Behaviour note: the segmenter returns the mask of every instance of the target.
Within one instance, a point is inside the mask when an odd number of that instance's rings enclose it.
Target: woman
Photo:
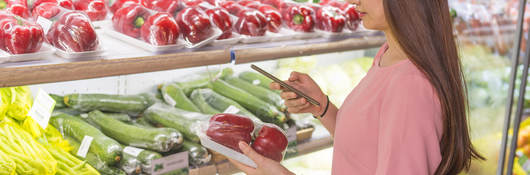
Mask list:
[[[452,31],[452,27],[447,0],[349,0],[350,3],[356,4],[365,28],[383,31],[388,41],[381,49],[374,60],[372,67],[364,78],[350,94],[340,109],[334,106],[313,80],[308,75],[294,72],[286,82],[319,101],[321,106],[312,105],[292,92],[283,90],[282,95],[290,113],[313,113],[334,137],[334,148],[332,174],[384,175],[388,174],[407,175],[434,174],[438,175],[455,174],[468,169],[473,158],[483,159],[473,147],[470,141],[466,117],[467,103],[464,80]],[[272,174],[276,175],[293,174],[279,164],[256,153],[247,145],[243,143],[239,145],[245,154],[257,163],[258,168],[254,169],[232,160],[237,167],[248,174]],[[271,89],[281,89],[278,83],[271,83]]]

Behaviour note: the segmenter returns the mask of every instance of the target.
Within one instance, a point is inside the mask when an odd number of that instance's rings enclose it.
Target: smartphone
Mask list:
[[[291,91],[304,98],[310,103],[314,105],[320,106],[320,103],[305,94],[297,89],[280,80],[274,76],[267,72],[257,66],[253,64],[251,66],[252,70],[253,69],[265,76],[274,81],[275,82],[279,83],[282,87],[286,88]]]

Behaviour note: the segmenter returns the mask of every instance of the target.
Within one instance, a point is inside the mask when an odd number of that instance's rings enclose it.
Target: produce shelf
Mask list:
[[[179,53],[173,53],[153,54],[138,48],[122,44],[107,37],[103,37],[105,45],[104,48],[108,48],[103,55],[97,58],[85,59],[75,59],[69,60],[54,58],[46,58],[40,61],[0,64],[0,87],[4,87],[68,81],[149,72],[168,70],[182,68],[229,63],[234,60],[236,64],[298,56],[302,56],[325,53],[372,48],[380,46],[385,40],[381,34],[375,33],[344,39],[338,39],[322,38],[260,44],[237,45],[229,47],[214,47],[202,48],[198,50],[185,50],[173,51]]]

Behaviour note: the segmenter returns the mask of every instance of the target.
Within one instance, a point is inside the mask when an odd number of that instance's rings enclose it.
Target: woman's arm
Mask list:
[[[324,112],[328,103],[328,99],[327,97],[313,79],[309,75],[302,73],[296,72],[292,72],[288,81],[284,81],[291,86],[301,91],[307,95],[313,98],[321,104],[320,106],[313,105],[304,98],[300,97],[295,93],[287,90],[279,85],[279,83],[271,83],[270,88],[276,90],[282,90],[281,97],[285,100],[285,104],[289,113],[310,113],[316,116],[321,116]],[[332,135],[334,134],[336,117],[338,110],[338,108],[330,102],[327,110],[320,120],[321,122],[330,133]]]

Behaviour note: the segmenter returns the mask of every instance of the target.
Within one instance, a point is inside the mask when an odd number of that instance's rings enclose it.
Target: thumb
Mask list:
[[[300,79],[301,75],[303,75],[302,73],[294,71],[292,71],[288,80],[291,81],[296,81]]]
[[[259,165],[261,161],[262,162],[264,158],[263,156],[262,156],[254,150],[246,143],[241,141],[240,143],[239,141],[239,147],[243,153],[244,154],[252,160],[257,164]]]

